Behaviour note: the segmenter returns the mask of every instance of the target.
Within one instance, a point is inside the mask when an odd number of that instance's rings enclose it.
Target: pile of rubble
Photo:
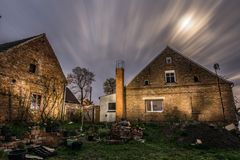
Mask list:
[[[12,135],[10,130],[3,131],[3,129],[1,130],[0,135],[0,150],[2,150],[8,153],[9,157],[19,155],[28,155],[28,157],[35,157],[32,155],[27,154],[30,149],[34,153],[40,157],[46,158],[47,157],[55,154],[55,150],[48,147],[55,147],[59,146],[60,143],[62,143],[62,136],[59,132],[53,133],[48,133],[42,130],[41,130],[39,126],[34,126],[29,129],[29,131],[25,133],[21,139],[18,139],[16,136]]]
[[[214,124],[198,123],[200,122],[196,123],[187,123],[176,125],[170,129],[169,128],[164,131],[168,130],[165,133],[167,137],[173,137],[177,136],[178,142],[194,145],[217,148],[239,148],[240,146],[240,139],[235,126],[233,124],[223,127],[218,126]],[[177,135],[175,133],[182,133]]]
[[[132,139],[144,142],[142,141],[145,141],[141,138],[143,138],[143,129],[142,129],[138,127],[132,126],[129,121],[119,121],[121,122],[114,123],[111,128],[111,140],[120,140],[127,141],[131,139]]]
[[[39,126],[35,126],[31,128],[30,132],[26,133],[23,139],[17,139],[16,136],[12,136],[6,140],[6,137],[2,135],[0,137],[0,148],[5,149],[12,149],[16,148],[20,145],[46,145],[52,147],[56,147],[61,143],[62,135],[59,133],[48,133],[42,130],[40,130]]]

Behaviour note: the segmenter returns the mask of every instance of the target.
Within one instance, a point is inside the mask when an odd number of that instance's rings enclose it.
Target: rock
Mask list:
[[[28,154],[27,155],[26,153],[25,158],[30,159],[44,160],[43,159],[43,158],[39,156],[32,155]]]
[[[137,139],[136,141],[140,142],[141,143],[145,143],[145,139]]]
[[[229,131],[236,130],[236,126],[232,123],[230,124],[226,126],[225,125],[225,129]]]
[[[196,139],[196,144],[202,144],[202,143],[201,139]]]
[[[51,153],[55,152],[55,149],[54,148],[46,147],[48,146],[43,146],[43,148],[44,148],[50,152],[53,152]]]

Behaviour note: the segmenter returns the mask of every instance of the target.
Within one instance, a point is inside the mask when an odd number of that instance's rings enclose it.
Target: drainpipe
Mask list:
[[[226,121],[225,117],[225,113],[223,101],[221,89],[219,76],[218,75],[217,70],[220,70],[219,64],[215,63],[217,64],[214,64],[214,67],[217,78],[217,84],[219,92],[220,100],[223,114],[223,118],[224,122]]]
[[[64,96],[63,94],[64,98],[63,96],[63,101],[61,113],[61,119],[63,122],[64,118],[64,113],[63,113],[65,108],[65,104],[66,92],[66,85],[64,82]]]

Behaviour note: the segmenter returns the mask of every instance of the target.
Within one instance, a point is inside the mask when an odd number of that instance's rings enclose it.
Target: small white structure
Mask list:
[[[116,119],[116,94],[109,94],[111,95],[107,95],[100,97],[99,96],[100,102],[100,122],[114,122]]]

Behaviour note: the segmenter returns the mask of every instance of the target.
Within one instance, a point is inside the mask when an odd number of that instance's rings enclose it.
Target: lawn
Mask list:
[[[173,139],[175,138],[170,139],[166,137],[163,133],[163,127],[156,125],[146,125],[144,133],[145,133],[145,143],[141,143],[133,140],[128,142],[129,143],[115,145],[111,145],[103,143],[92,142],[86,141],[80,150],[75,151],[65,147],[60,147],[57,149],[58,155],[54,157],[50,158],[50,160],[63,160],[100,159],[122,159],[120,160],[129,159],[145,159],[149,160],[153,159],[160,160],[194,160],[240,160],[240,149],[220,149],[205,147],[198,148],[190,145],[183,144],[179,144]]]

